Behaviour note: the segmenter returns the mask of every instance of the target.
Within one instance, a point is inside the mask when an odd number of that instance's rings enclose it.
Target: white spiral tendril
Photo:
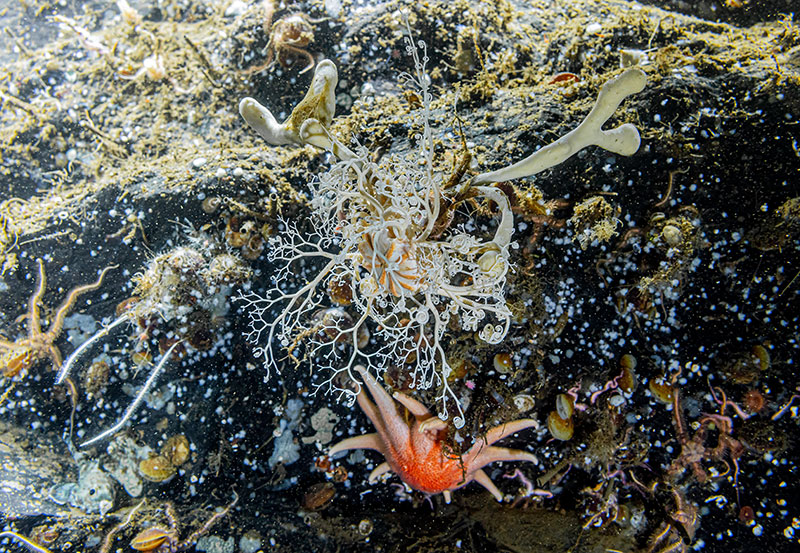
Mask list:
[[[495,345],[500,343],[506,334],[504,326],[495,326],[490,323],[485,325],[478,335],[484,341],[489,344]]]

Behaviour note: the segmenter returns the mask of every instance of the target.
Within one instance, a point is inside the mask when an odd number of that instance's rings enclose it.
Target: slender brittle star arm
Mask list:
[[[34,339],[37,335],[41,334],[41,324],[39,306],[46,289],[46,275],[43,261],[40,257],[37,261],[39,270],[36,290],[30,298],[28,306],[27,320],[28,335],[30,339]]]
[[[101,285],[106,273],[110,270],[118,267],[118,265],[112,265],[104,268],[101,272],[97,280],[93,283],[73,288],[63,302],[57,309],[54,319],[47,333],[48,337],[52,342],[59,335],[63,327],[64,320],[67,314],[74,306],[79,296],[87,292],[98,289]]]

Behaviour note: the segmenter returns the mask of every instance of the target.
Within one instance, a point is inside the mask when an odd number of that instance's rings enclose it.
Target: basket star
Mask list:
[[[332,447],[329,456],[348,450],[359,449],[373,449],[383,454],[386,460],[373,470],[369,477],[370,483],[374,483],[382,474],[392,471],[413,489],[429,494],[443,493],[446,502],[450,502],[450,492],[474,481],[486,488],[499,502],[504,497],[482,468],[491,463],[499,461],[517,461],[538,462],[533,454],[525,451],[493,446],[495,442],[526,428],[538,427],[538,422],[532,419],[519,419],[493,428],[480,440],[461,456],[447,451],[445,443],[447,423],[435,416],[420,402],[400,392],[396,392],[391,396],[362,366],[356,367],[364,382],[357,396],[358,403],[378,432],[345,439]],[[397,401],[413,415],[407,420],[398,410]],[[367,388],[375,403],[366,396]]]

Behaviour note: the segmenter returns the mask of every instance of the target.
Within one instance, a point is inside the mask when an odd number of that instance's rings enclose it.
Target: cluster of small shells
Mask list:
[[[132,280],[135,286],[133,296],[120,303],[117,308],[117,317],[125,314],[138,325],[140,336],[146,337],[153,327],[175,320],[183,325],[184,330],[181,334],[194,349],[205,350],[214,344],[213,327],[227,308],[226,296],[230,294],[232,286],[241,284],[251,277],[252,272],[241,258],[227,250],[224,245],[205,235],[200,234],[193,237],[189,245],[176,247],[153,258],[142,272],[136,274]],[[147,350],[134,351],[133,363],[137,365],[148,365],[153,359]]]
[[[658,252],[660,256],[657,270],[640,278],[637,286],[631,288],[625,297],[625,302],[650,317],[655,316],[656,304],[653,299],[654,290],[667,290],[679,287],[691,265],[691,260],[701,243],[699,235],[699,213],[692,207],[684,207],[675,215],[671,217],[658,211],[651,216],[645,236],[646,240],[644,251]],[[625,311],[625,305],[620,305],[621,310]]]
[[[493,367],[500,375],[510,375],[515,371],[516,367],[513,356],[509,351],[502,351],[495,354],[493,358]],[[515,407],[521,414],[532,410],[535,406],[535,399],[530,394],[518,394],[513,397],[513,403]]]
[[[185,463],[189,458],[190,452],[189,442],[183,434],[170,437],[163,445],[159,454],[142,461],[139,464],[139,471],[144,478],[152,482],[165,482],[172,478],[177,472],[179,467]]]
[[[227,223],[225,231],[225,237],[226,243],[232,248],[239,249],[243,258],[250,260],[254,260],[260,257],[264,249],[266,241],[271,231],[271,227],[267,224],[262,225],[260,228],[254,220],[242,220],[237,216],[231,216]]]
[[[238,250],[245,259],[254,260],[260,257],[271,230],[270,225],[264,224],[260,229],[254,220],[244,220],[236,215],[230,215],[227,220],[226,227],[224,233],[225,241],[228,247]],[[202,201],[202,210],[209,215],[218,212],[225,202],[221,196],[209,196]]]
[[[150,308],[157,311],[158,305],[170,305],[180,300],[183,294],[198,296],[198,300],[207,295],[215,293],[224,285],[240,284],[250,278],[251,272],[238,257],[225,251],[216,251],[208,243],[201,247],[181,246],[153,258],[148,265],[145,271],[136,275],[133,280],[136,285],[134,295],[140,299],[132,308],[137,310]]]

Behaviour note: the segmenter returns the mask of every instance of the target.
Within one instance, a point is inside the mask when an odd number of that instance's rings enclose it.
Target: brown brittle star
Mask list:
[[[0,356],[0,371],[5,378],[12,378],[31,367],[40,360],[50,358],[54,369],[58,370],[62,363],[62,355],[55,342],[61,334],[66,316],[74,306],[79,296],[85,293],[99,288],[106,273],[117,265],[104,267],[95,283],[75,287],[68,294],[60,306],[56,309],[55,314],[46,332],[42,330],[42,322],[40,312],[40,304],[46,289],[46,274],[42,259],[37,260],[39,270],[37,284],[35,291],[29,300],[27,313],[18,318],[17,321],[26,320],[27,336],[13,342],[0,335],[0,350],[5,350]]]

